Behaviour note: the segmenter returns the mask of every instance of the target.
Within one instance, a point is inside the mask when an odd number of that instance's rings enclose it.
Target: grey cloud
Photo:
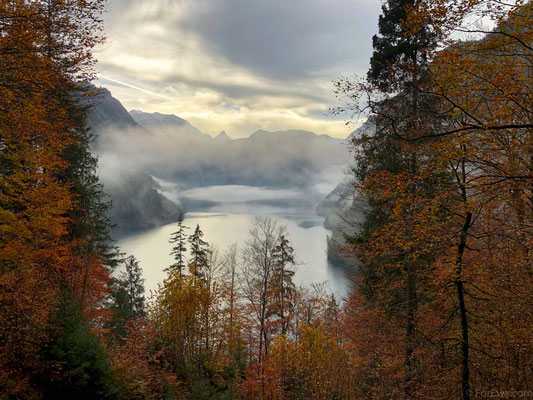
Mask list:
[[[118,68],[111,63],[107,62],[100,62],[99,66],[100,70],[113,73],[115,75],[119,75],[126,76],[125,79],[134,81],[139,83],[146,87],[150,87],[155,91],[162,91],[168,84],[175,85],[184,84],[192,88],[209,89],[222,94],[229,99],[238,100],[247,100],[248,103],[252,98],[270,97],[268,96],[281,97],[289,97],[303,99],[309,102],[323,102],[326,94],[320,92],[320,90],[311,86],[303,84],[300,85],[296,84],[284,86],[279,86],[275,85],[258,87],[229,83],[225,83],[222,76],[220,81],[207,80],[185,75],[180,73],[162,76],[160,82],[145,81],[133,76],[128,76],[128,72]],[[117,85],[112,82],[101,79],[107,85]]]
[[[357,57],[365,66],[370,54],[371,35],[375,32],[379,10],[379,2],[368,0],[223,0],[206,2],[200,0],[182,23],[182,28],[199,35],[210,50],[236,64],[267,77],[284,80],[311,76],[317,71],[337,67],[341,64],[353,62]]]
[[[255,87],[228,83],[224,83],[222,79],[218,82],[196,79],[181,75],[165,76],[165,82],[180,83],[184,83],[190,86],[198,88],[207,88],[222,93],[226,96],[233,99],[244,99],[249,100],[253,98],[268,96],[289,97],[297,97],[305,99],[309,101],[324,102],[324,96],[317,94],[317,90],[309,90],[309,86],[305,87],[291,86],[285,86],[279,87],[274,84],[269,87]]]

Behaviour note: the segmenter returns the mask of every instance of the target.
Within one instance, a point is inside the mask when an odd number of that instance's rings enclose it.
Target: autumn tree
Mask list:
[[[78,212],[84,208],[78,202],[81,192],[71,168],[75,163],[68,153],[78,141],[82,123],[72,96],[82,80],[90,78],[92,62],[91,49],[102,40],[99,15],[103,1],[32,1],[9,1],[0,4],[0,131],[0,224],[2,232],[0,239],[0,283],[3,296],[0,317],[2,323],[0,369],[2,377],[2,395],[33,396],[40,389],[31,387],[31,376],[39,369],[37,344],[43,345],[56,339],[47,334],[52,330],[54,310],[59,306],[56,300],[68,281],[66,277],[86,262],[100,263],[102,254],[81,254],[75,251],[89,236],[77,235],[75,226],[81,225]],[[108,279],[107,272],[99,270],[95,275],[104,286]],[[98,284],[98,292],[91,293],[99,302],[103,297],[102,285]],[[22,329],[29,321],[33,321],[30,330]]]
[[[127,326],[127,331],[125,342],[112,352],[112,365],[113,379],[122,398],[132,399],[137,398],[153,400],[164,399],[183,399],[185,390],[184,385],[168,368],[168,361],[163,359],[164,351],[156,345],[157,336],[154,327],[147,321],[138,320],[130,322]]]
[[[407,345],[418,365],[433,366],[439,373],[427,374],[420,368],[408,369],[406,395],[471,398],[476,388],[512,381],[512,387],[528,387],[524,380],[524,365],[517,361],[512,368],[519,372],[503,374],[508,358],[496,356],[490,349],[496,339],[501,347],[513,336],[518,344],[530,338],[521,328],[513,332],[504,321],[512,314],[515,321],[525,321],[530,313],[530,308],[512,295],[501,295],[509,290],[521,294],[530,283],[523,258],[527,253],[521,243],[530,243],[528,230],[522,222],[530,218],[530,141],[531,94],[527,71],[531,64],[531,4],[519,2],[513,5],[490,1],[456,2],[414,2],[402,18],[401,27],[405,37],[418,31],[425,21],[431,21],[434,31],[441,40],[442,49],[425,48],[427,59],[423,77],[397,87],[392,95],[371,104],[376,114],[377,128],[374,137],[364,137],[357,142],[363,179],[361,190],[375,206],[359,238],[352,243],[358,250],[367,279],[358,294],[352,293],[353,317],[363,318],[363,313],[380,312],[389,317],[375,333],[376,340],[386,326],[395,335],[394,323],[401,304],[410,304],[392,296],[404,279],[398,265],[410,267],[416,278],[416,340]],[[495,28],[488,30],[472,28],[463,21],[474,13],[494,18]],[[483,33],[484,37],[466,42],[459,42],[447,34],[458,32]],[[399,169],[390,163],[391,158],[375,156],[394,149],[392,160],[400,160]],[[519,276],[520,285],[509,288],[509,275]],[[513,304],[522,303],[522,311],[511,311]],[[390,139],[383,142],[384,125]],[[406,283],[409,288],[409,270],[405,269]],[[510,346],[504,353],[517,354]],[[395,386],[393,375],[389,375],[391,385]]]
[[[200,378],[203,374],[203,364],[205,360],[205,353],[202,349],[203,345],[201,316],[202,304],[206,299],[208,289],[195,275],[180,275],[177,271],[173,271],[165,281],[160,292],[151,310],[151,314],[159,341],[165,344],[166,350],[166,358],[176,374],[182,378]]]
[[[255,219],[253,228],[250,231],[250,237],[243,251],[243,292],[255,320],[258,326],[258,343],[257,356],[260,366],[264,356],[268,354],[268,348],[271,340],[269,318],[270,320],[269,310],[273,302],[272,282],[274,270],[274,260],[273,256],[276,248],[279,244],[281,236],[285,234],[286,228],[269,218],[258,218]]]
[[[244,334],[245,327],[244,314],[245,310],[242,291],[240,287],[241,279],[240,273],[239,250],[236,244],[232,244],[225,252],[223,256],[222,267],[219,284],[221,300],[221,321],[223,325],[222,333],[224,336],[224,341],[228,357],[228,368],[233,380],[234,386],[238,379],[243,373],[246,367],[246,359],[247,355]]]

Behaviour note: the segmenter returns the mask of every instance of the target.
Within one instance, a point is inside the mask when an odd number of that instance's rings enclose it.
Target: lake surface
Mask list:
[[[274,189],[246,186],[215,186],[178,191],[178,185],[169,182],[159,181],[164,195],[175,201],[181,200],[188,210],[183,223],[190,228],[189,233],[198,223],[204,233],[204,240],[216,245],[221,252],[235,242],[241,248],[248,239],[255,217],[269,217],[286,226],[297,258],[300,264],[295,275],[295,284],[307,286],[312,283],[328,281],[330,289],[339,297],[345,295],[349,287],[345,269],[328,262],[326,253],[328,232],[323,226],[323,218],[316,215],[314,209],[318,200],[322,195],[313,190],[283,189]],[[173,259],[170,253],[172,245],[168,241],[172,232],[176,231],[176,223],[146,230],[117,234],[118,246],[129,255],[134,255],[139,261],[143,271],[147,291],[154,290],[165,277],[164,269],[172,263]]]

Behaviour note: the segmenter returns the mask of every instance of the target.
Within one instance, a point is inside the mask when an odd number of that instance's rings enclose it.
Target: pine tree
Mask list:
[[[117,399],[117,389],[113,382],[109,357],[96,334],[84,316],[77,300],[66,291],[59,296],[57,308],[52,316],[53,320],[54,337],[52,342],[42,347],[40,353],[40,365],[31,382],[39,394],[38,398],[65,400],[76,398],[82,400],[97,399]]]
[[[193,234],[188,239],[190,244],[191,252],[191,261],[189,265],[191,273],[202,280],[206,279],[205,278],[206,271],[208,267],[209,248],[208,247],[208,243],[202,239],[203,235],[204,235],[198,223],[197,226]]]
[[[417,369],[416,348],[419,343],[417,329],[417,311],[420,294],[423,291],[430,252],[422,257],[416,257],[416,247],[396,246],[389,240],[389,249],[379,252],[371,250],[378,233],[401,214],[406,217],[404,225],[409,225],[419,211],[415,202],[402,204],[391,212],[385,207],[392,200],[383,195],[389,190],[401,190],[384,184],[382,193],[376,188],[390,176],[401,177],[404,184],[401,188],[413,198],[422,187],[424,192],[431,193],[431,178],[421,184],[419,177],[419,156],[415,139],[426,134],[434,125],[433,104],[420,88],[429,80],[428,54],[435,48],[439,33],[432,19],[422,13],[414,13],[430,5],[427,0],[388,0],[382,7],[382,14],[379,19],[379,34],[373,37],[373,52],[365,84],[344,87],[346,93],[361,88],[368,96],[367,108],[371,110],[376,126],[375,134],[354,139],[357,166],[354,171],[361,180],[361,187],[372,208],[362,225],[363,231],[351,241],[364,265],[360,269],[361,285],[354,289],[364,295],[371,306],[399,316],[405,315],[405,376],[404,389],[406,398],[415,398]],[[415,243],[411,232],[407,231],[405,241]],[[383,291],[384,286],[392,289]]]
[[[166,271],[171,271],[175,270],[179,272],[180,276],[181,276],[186,265],[186,259],[185,254],[187,250],[186,245],[187,238],[185,234],[185,230],[190,228],[183,225],[182,220],[178,224],[178,230],[172,233],[171,237],[169,240],[169,242],[174,244],[170,254],[174,256],[175,263],[166,269]]]
[[[367,74],[368,80],[384,92],[393,92],[397,90],[405,91],[405,84],[412,81],[416,84],[418,67],[427,64],[427,55],[425,50],[435,45],[436,36],[431,25],[426,22],[419,23],[415,32],[407,24],[409,11],[424,1],[418,0],[388,0],[382,7],[382,14],[379,18],[379,35],[375,35],[372,40],[374,51],[370,62],[371,66]]]

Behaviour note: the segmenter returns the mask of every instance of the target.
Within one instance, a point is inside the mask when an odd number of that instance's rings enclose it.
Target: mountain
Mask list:
[[[202,133],[186,121],[176,116],[156,113],[145,113],[133,110],[131,114],[139,125],[139,129],[128,129],[123,132],[115,131],[107,133],[102,149],[102,159],[121,160],[122,165],[132,170],[139,170],[156,177],[173,182],[180,182],[186,187],[192,187],[233,184],[238,185],[280,187],[312,186],[326,169],[342,171],[349,159],[345,140],[303,131],[294,130],[270,132],[258,131],[245,138],[231,139],[222,131],[216,138]]]
[[[164,114],[156,112],[154,113],[148,113],[137,110],[131,110],[129,113],[132,118],[141,126],[149,130],[171,130],[182,135],[204,135],[203,133],[187,121],[173,114]]]
[[[327,237],[328,243],[327,251],[328,259],[332,262],[341,265],[354,265],[358,260],[351,259],[347,259],[340,249],[347,245],[346,239],[346,235],[352,235],[360,229],[360,225],[364,220],[368,207],[366,200],[359,197],[355,190],[353,177],[347,177],[337,185],[335,189],[324,198],[319,204],[316,209],[317,214],[325,217],[324,227],[332,231],[331,236]],[[364,135],[372,135],[375,130],[375,125],[373,121],[369,120],[349,135],[348,140]]]
[[[369,135],[373,134],[374,131],[375,133],[375,119],[371,117],[366,121],[357,129],[352,132],[347,138],[348,142],[355,138],[360,137],[363,135]]]
[[[109,215],[112,223],[116,225],[121,229],[135,229],[152,227],[176,221],[183,215],[183,207],[169,200],[159,192],[159,187],[152,177],[143,171],[127,166],[124,160],[99,157],[99,174],[105,190],[110,195],[112,206]],[[89,102],[90,107],[87,116],[87,126],[97,135],[91,150],[97,155],[106,154],[109,142],[119,135],[123,137],[125,132],[136,132],[131,136],[140,135],[146,136],[149,132],[139,126],[119,101],[106,89],[97,89],[97,96],[92,97]]]
[[[110,194],[113,204],[109,214],[111,221],[117,225],[121,230],[134,229],[142,229],[155,227],[180,220],[184,213],[183,208],[168,199],[159,192],[160,187],[151,176],[144,174],[132,174],[127,172],[123,172],[110,181],[104,182],[104,189]]]
[[[171,115],[133,110],[129,114],[108,90],[104,90],[93,101],[92,115],[89,120],[99,137],[94,146],[94,150],[99,156],[99,173],[114,202],[113,222],[121,226],[129,226],[130,222],[139,227],[147,226],[151,215],[157,223],[171,222],[176,214],[168,211],[165,201],[159,201],[160,189],[148,180],[152,177],[177,184],[183,189],[205,186],[230,185],[241,185],[276,188],[298,188],[308,190],[331,182],[333,176],[340,176],[350,158],[345,139],[338,139],[305,131],[293,130],[269,132],[263,130],[255,132],[246,138],[232,139],[223,131],[215,137],[204,134],[184,119]],[[128,197],[141,195],[154,200],[155,208],[151,208],[143,201],[129,201]],[[175,205],[183,212],[181,204]]]
[[[224,140],[224,141],[228,140],[232,140],[226,133],[223,129],[217,136],[215,136],[216,141],[217,140]]]
[[[138,126],[134,119],[130,115],[121,103],[115,98],[111,94],[108,89],[93,87],[97,94],[89,99],[89,109],[87,115],[87,124],[96,134],[101,133],[103,129],[112,127],[121,130]]]

